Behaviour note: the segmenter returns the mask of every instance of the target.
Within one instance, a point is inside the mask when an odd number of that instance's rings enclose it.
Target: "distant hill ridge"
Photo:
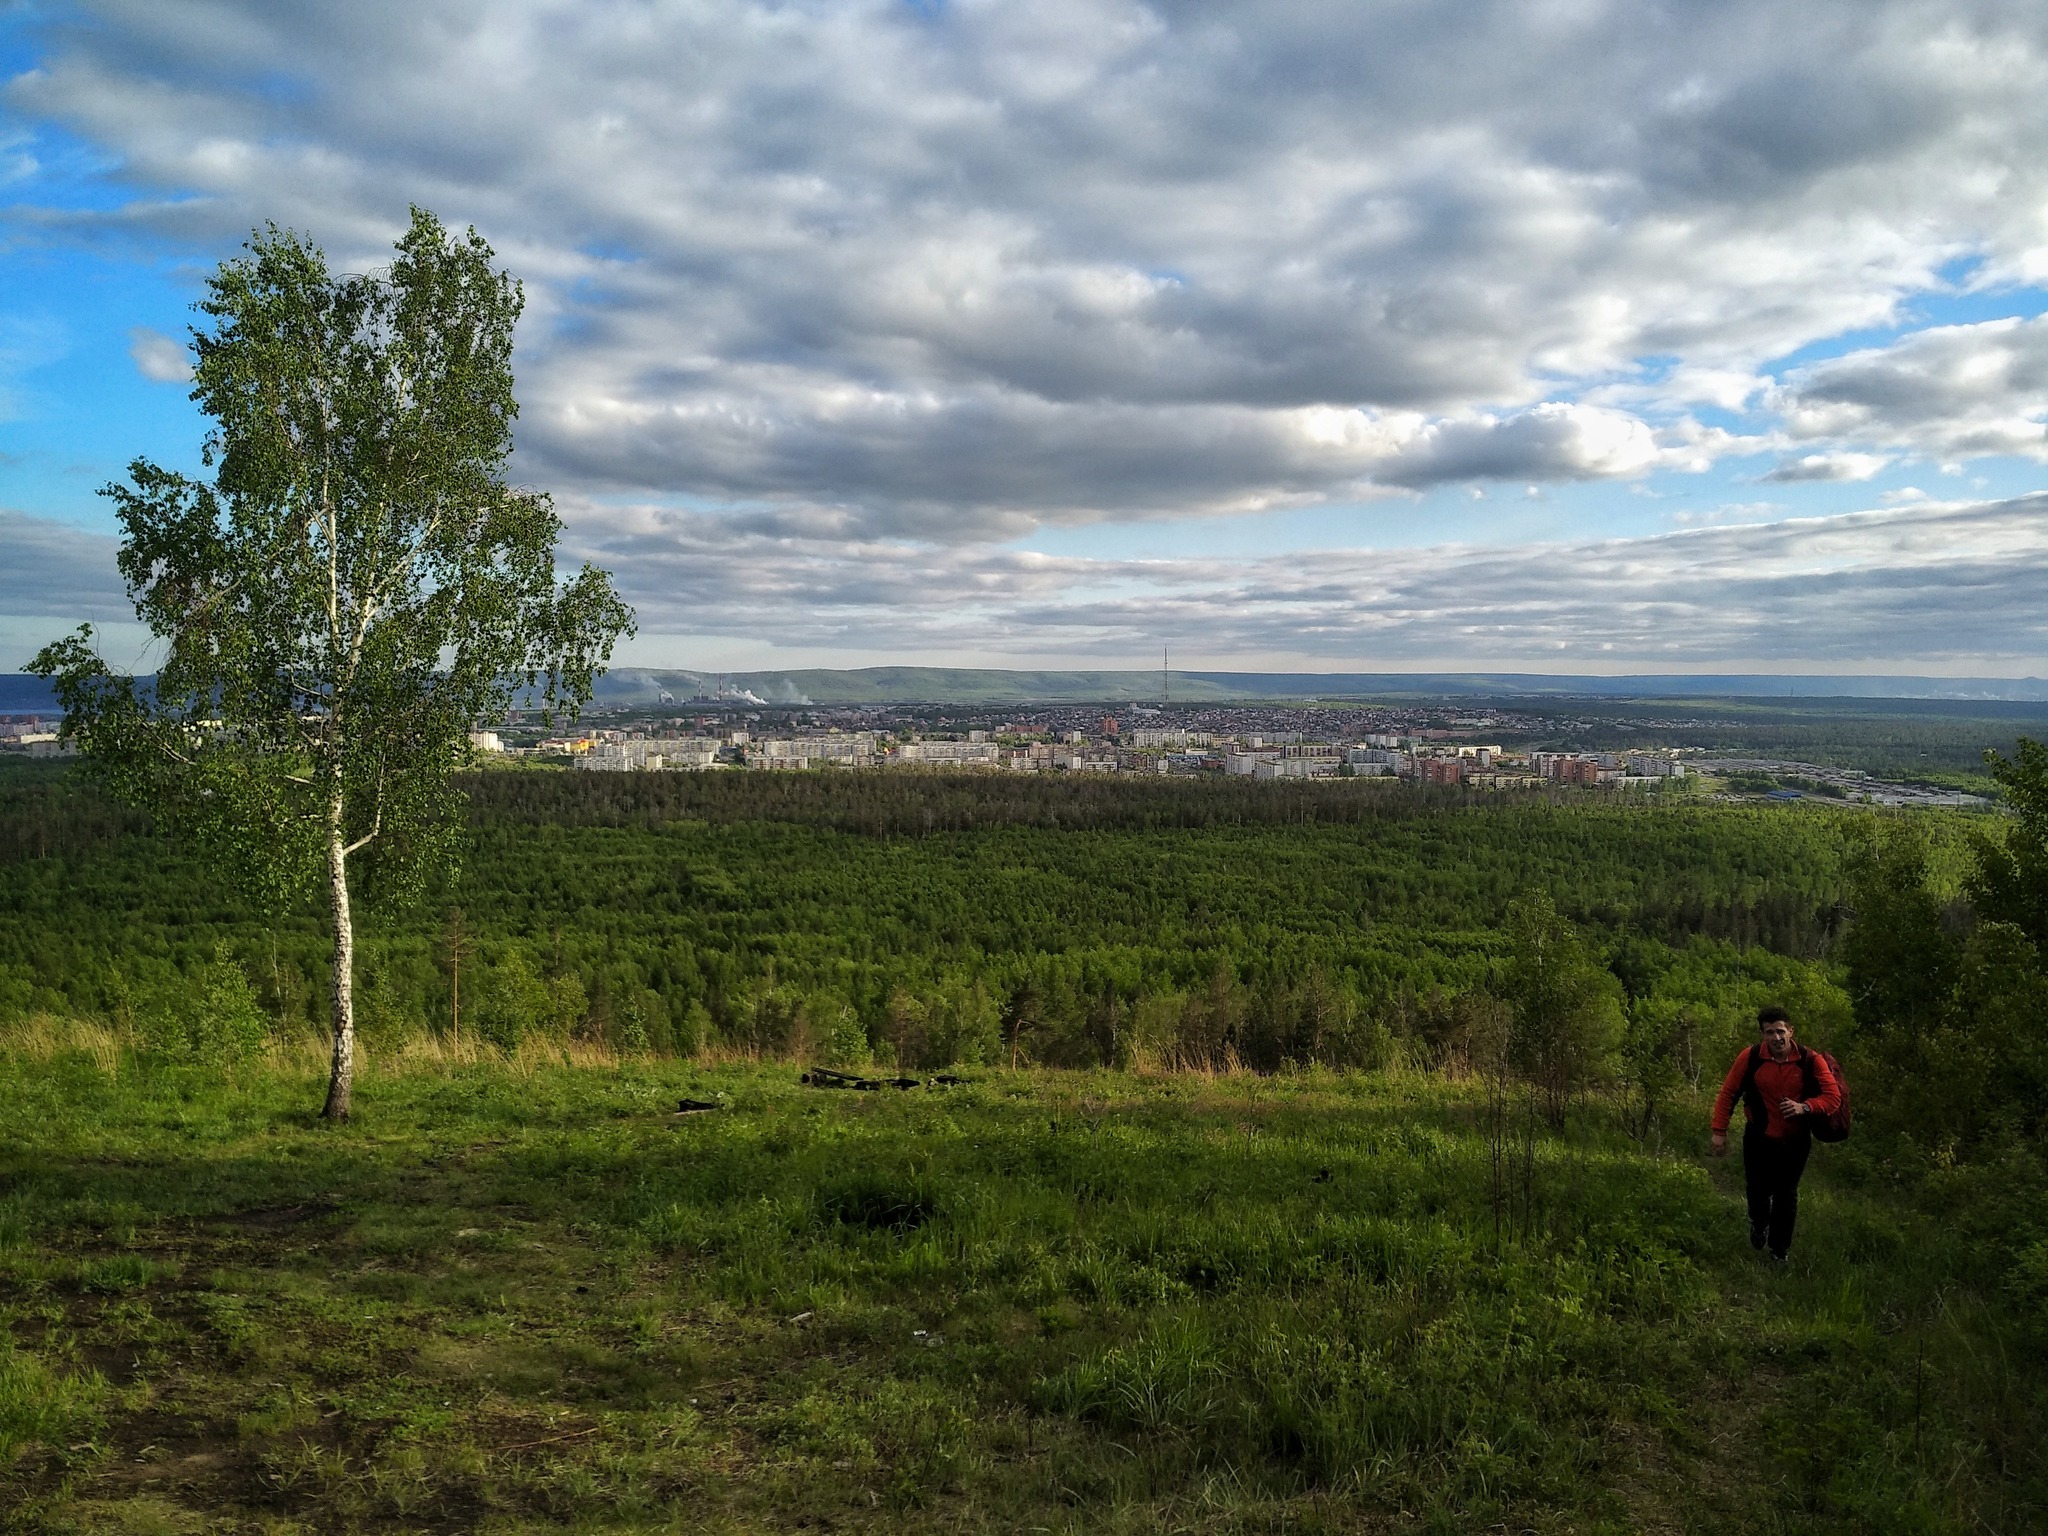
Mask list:
[[[1522,673],[1280,673],[1174,670],[1169,678],[1174,703],[1273,702],[1377,698],[1685,698],[1689,697],[1898,699],[2027,702],[2048,701],[2048,681],[2036,679],[1799,675],[1589,675]],[[598,682],[600,703],[656,705],[665,690],[681,705],[723,689],[743,703],[747,694],[767,705],[950,704],[1158,704],[1163,691],[1157,670],[1011,670],[895,666],[852,669],[800,669],[722,673],[618,667]],[[0,674],[0,713],[54,712],[55,700],[45,680],[27,674]]]

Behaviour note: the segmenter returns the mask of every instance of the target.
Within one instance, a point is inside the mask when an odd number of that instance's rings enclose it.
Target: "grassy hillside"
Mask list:
[[[1594,1105],[1555,1138],[1511,1109],[1498,1147],[1482,1087],[1419,1076],[1173,1077],[989,1072],[959,1087],[877,1095],[813,1091],[777,1067],[389,1061],[362,1085],[354,1125],[317,1130],[307,1065],[249,1065],[234,1080],[117,1057],[105,1039],[0,1058],[0,1486],[6,1528],[23,1531],[1359,1531],[2023,1531],[2048,1518],[2039,1330],[1982,1268],[1992,1197],[1909,1160],[1911,1149],[1875,1136],[1820,1155],[1791,1272],[1765,1272],[1745,1245],[1733,1169],[1697,1160],[1696,1102],[1670,1127],[1676,1151],[1632,1142]],[[678,1119],[679,1094],[725,1106]]]

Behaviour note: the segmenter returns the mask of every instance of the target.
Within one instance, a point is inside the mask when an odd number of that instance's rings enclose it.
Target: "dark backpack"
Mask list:
[[[1813,1066],[1815,1056],[1825,1062],[1836,1082],[1839,1101],[1836,1109],[1829,1114],[1807,1117],[1807,1128],[1816,1139],[1829,1143],[1845,1142],[1852,1132],[1852,1113],[1849,1083],[1837,1059],[1828,1052],[1795,1045],[1802,1070],[1802,1099],[1812,1099],[1819,1091],[1818,1076]],[[1753,1083],[1758,1069],[1768,1059],[1761,1044],[1749,1048],[1749,1060],[1742,1083],[1742,1096],[1748,1116],[1762,1122],[1767,1112]]]

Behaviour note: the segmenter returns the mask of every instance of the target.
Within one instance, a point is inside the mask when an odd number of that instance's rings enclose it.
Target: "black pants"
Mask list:
[[[1781,1259],[1789,1252],[1797,1215],[1798,1187],[1811,1151],[1811,1134],[1801,1130],[1786,1138],[1766,1137],[1761,1125],[1753,1122],[1747,1127],[1742,1145],[1748,1211],[1752,1227],[1764,1228],[1770,1250]]]

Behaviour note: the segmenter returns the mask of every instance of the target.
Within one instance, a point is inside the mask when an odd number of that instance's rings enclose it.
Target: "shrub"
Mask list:
[[[268,1021],[245,973],[223,943],[216,946],[213,958],[180,986],[162,991],[137,1019],[137,1028],[144,1051],[171,1059],[219,1065],[246,1060],[260,1052],[268,1038]]]
[[[828,1065],[839,1067],[865,1066],[872,1058],[865,1024],[850,1006],[842,1002],[820,1004],[818,1013],[828,1021],[822,1042],[823,1057]]]
[[[522,949],[512,947],[486,972],[478,1010],[479,1030],[485,1039],[507,1053],[516,1050],[521,1041],[551,1016],[553,999],[545,982],[541,979]]]
[[[1540,893],[1510,905],[1507,924],[1512,948],[1505,984],[1514,1019],[1508,1047],[1515,1066],[1540,1090],[1551,1125],[1562,1126],[1571,1099],[1610,1077],[1623,1033],[1618,984],[1612,975],[1590,962],[1575,927],[1557,911],[1548,896]]]
[[[671,1047],[677,1056],[690,1057],[699,1052],[714,1033],[715,1023],[702,1001],[693,999],[679,1018],[674,1018],[671,1027]]]

